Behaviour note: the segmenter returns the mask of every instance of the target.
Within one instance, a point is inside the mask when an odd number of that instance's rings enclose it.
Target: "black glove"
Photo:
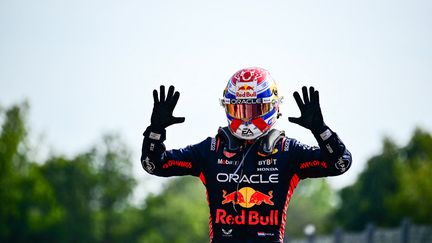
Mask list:
[[[288,118],[289,121],[295,123],[308,129],[315,133],[323,132],[322,131],[325,125],[323,119],[319,102],[319,92],[311,86],[309,89],[309,96],[306,85],[302,87],[303,98],[303,102],[297,90],[293,95],[301,112],[301,116],[299,118],[291,117]]]
[[[168,92],[166,99],[165,96],[165,86],[161,85],[160,88],[160,98],[159,98],[157,90],[153,90],[154,104],[151,120],[151,127],[158,129],[164,129],[169,126],[178,123],[183,123],[186,119],[183,117],[174,117],[172,114],[175,107],[179,98],[180,94],[178,91],[174,92],[174,86],[170,86]]]

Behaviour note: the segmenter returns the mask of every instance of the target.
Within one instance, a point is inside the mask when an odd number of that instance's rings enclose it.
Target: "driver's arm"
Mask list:
[[[198,176],[202,170],[200,165],[203,163],[203,152],[210,144],[210,138],[209,138],[198,144],[188,146],[182,149],[166,150],[164,143],[166,133],[165,129],[161,130],[157,130],[151,126],[149,126],[144,133],[144,138],[142,147],[141,162],[144,170],[151,174],[164,177],[182,175],[189,175]]]

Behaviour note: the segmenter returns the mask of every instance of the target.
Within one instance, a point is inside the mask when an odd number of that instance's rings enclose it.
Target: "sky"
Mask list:
[[[406,144],[416,126],[432,131],[431,95],[432,77],[432,1],[423,0],[373,0],[353,1],[349,0],[259,1],[255,0],[217,1],[188,0],[180,1],[155,1],[133,0],[128,1],[90,0],[60,1],[0,0],[0,105],[4,107],[27,100],[31,107],[28,119],[34,144],[42,151],[70,156],[84,151],[99,141],[103,134],[113,132],[119,133],[130,149],[135,162],[134,173],[141,182],[137,197],[158,191],[165,179],[157,179],[144,173],[139,162],[142,133],[149,124],[153,104],[152,91],[162,85],[174,85],[181,94],[174,115],[187,117],[184,123],[167,128],[166,148],[178,148],[197,143],[216,134],[218,127],[227,125],[224,111],[218,102],[230,76],[241,68],[257,66],[267,69],[276,81],[280,93],[285,97],[277,127],[288,135],[313,146],[316,142],[309,131],[287,121],[287,117],[300,115],[291,93],[305,86],[313,86],[320,91],[321,105],[325,121],[342,139],[353,155],[353,167],[344,175],[329,179],[336,189],[352,184],[365,166],[367,159],[380,152],[383,136],[390,136],[401,146]]]

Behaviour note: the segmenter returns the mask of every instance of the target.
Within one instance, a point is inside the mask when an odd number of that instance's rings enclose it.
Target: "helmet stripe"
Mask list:
[[[234,132],[236,132],[239,127],[242,123],[243,122],[239,119],[233,119],[230,125],[231,130]]]
[[[255,119],[251,121],[262,133],[266,128],[267,130],[268,126],[266,122],[261,117],[256,119]]]
[[[266,120],[273,115],[276,111],[276,110],[274,107],[271,111],[266,114],[265,114],[261,117],[265,120]]]

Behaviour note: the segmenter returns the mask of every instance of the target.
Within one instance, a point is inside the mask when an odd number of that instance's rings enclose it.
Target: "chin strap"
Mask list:
[[[274,149],[277,144],[285,135],[285,131],[280,131],[276,129],[272,129],[266,134],[262,137],[258,139],[259,153],[267,156],[272,154]],[[225,150],[229,152],[234,152],[236,153],[242,151],[244,146],[244,141],[234,136],[229,129],[229,127],[220,127],[217,136],[225,142]]]

